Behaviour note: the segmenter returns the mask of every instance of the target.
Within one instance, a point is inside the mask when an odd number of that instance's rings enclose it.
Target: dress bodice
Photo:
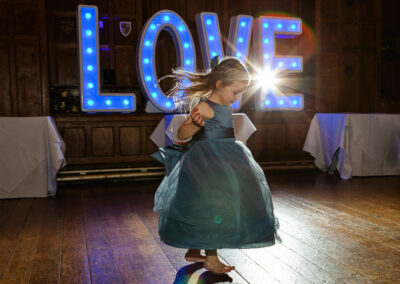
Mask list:
[[[231,128],[234,126],[233,123],[232,108],[228,105],[222,105],[214,102],[207,99],[208,100],[205,100],[213,110],[215,115],[211,118],[206,120],[205,122],[205,126],[204,127],[206,131],[210,129],[213,129],[223,127],[227,127]]]
[[[193,137],[195,140],[212,139],[231,138],[235,138],[233,119],[231,106],[227,105],[222,105],[214,102],[207,99],[206,101],[213,110],[214,114],[212,118],[205,120],[205,124],[203,128],[198,131]]]

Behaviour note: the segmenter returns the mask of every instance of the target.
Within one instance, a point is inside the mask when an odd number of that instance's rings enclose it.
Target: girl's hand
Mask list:
[[[198,108],[195,108],[191,114],[190,116],[193,124],[197,126],[198,127],[204,127],[205,123],[205,120],[203,116],[198,112]]]

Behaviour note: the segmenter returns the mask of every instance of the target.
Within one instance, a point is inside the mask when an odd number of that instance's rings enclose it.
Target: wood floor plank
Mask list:
[[[39,198],[34,198],[32,202],[32,206],[29,212],[25,223],[6,266],[4,270],[4,274],[0,281],[0,283],[25,283],[29,282],[30,275],[32,270],[34,259],[36,252],[40,234],[43,226],[43,222],[48,203],[47,200]]]
[[[28,216],[32,203],[33,199],[20,199],[5,222],[3,224],[0,229],[0,279],[2,279],[7,264],[22,231]]]
[[[83,205],[83,212],[85,228],[86,240],[89,262],[89,268],[91,275],[91,283],[122,283],[122,280],[115,262],[113,250],[110,244],[106,227],[107,225],[104,219],[108,212],[104,208],[107,201],[105,197],[105,189],[99,186],[94,190],[87,191],[87,194],[83,195],[82,199]]]
[[[281,244],[277,244],[273,246],[268,248],[267,248],[269,253],[282,262],[289,266],[294,270],[312,282],[317,283],[345,283],[326,271],[317,264],[305,257],[292,250],[286,246]]]
[[[62,249],[61,270],[61,283],[69,284],[72,283],[91,283],[90,276],[87,252],[84,223],[83,220],[83,211],[81,197],[81,193],[72,190],[63,195],[65,203],[65,208]]]
[[[399,257],[400,255],[400,239],[396,239],[400,236],[400,231],[382,227],[368,222],[360,218],[328,208],[320,204],[310,202],[292,195],[283,195],[275,194],[276,198],[281,201],[285,202],[313,216],[323,222],[335,223],[336,225],[351,231],[359,235],[391,248],[399,251]]]
[[[0,200],[0,231],[2,226],[2,225],[8,218],[8,217],[11,213],[17,204],[19,200],[20,199],[2,199],[4,200]]]
[[[242,250],[248,257],[259,264],[265,270],[272,275],[282,283],[314,283],[308,279],[291,267],[290,265],[283,262],[274,256],[269,252],[269,248],[253,248],[255,249]]]
[[[370,279],[363,274],[353,270],[352,268],[347,265],[345,265],[338,261],[321,251],[319,247],[315,247],[303,240],[294,235],[289,234],[282,230],[280,230],[280,234],[283,240],[282,245],[295,252],[311,262],[315,265],[317,265],[327,272],[331,275],[338,279],[337,284],[342,282],[347,283],[372,283]]]
[[[387,274],[388,279],[399,279],[399,273],[396,269],[396,265],[390,257],[390,255],[386,257],[384,253],[377,252],[377,248],[372,247],[371,241],[353,234],[351,232],[339,227],[334,224],[324,223],[285,203],[275,200],[275,205],[278,209],[278,218],[288,222],[286,232],[290,232],[296,229],[296,235],[301,235],[300,232],[308,236],[312,239],[315,246],[322,250],[328,255],[340,260],[349,255],[353,261],[351,266],[364,267],[364,272],[376,280],[381,280],[383,269],[391,269]],[[330,248],[330,252],[325,252],[325,248]],[[303,229],[302,231],[297,230],[299,227]],[[394,253],[390,249],[388,253]],[[335,249],[330,245],[333,244]],[[338,250],[341,253],[337,254]],[[295,216],[302,216],[300,218]]]
[[[160,241],[158,233],[158,214],[153,211],[155,191],[161,180],[153,180],[68,184],[60,186],[56,198],[0,200],[0,283],[151,283],[249,283],[254,284],[277,283],[309,283],[400,284],[400,176],[386,177],[354,178],[346,182],[337,176],[317,171],[267,172],[267,178],[272,194],[275,213],[280,223],[279,232],[283,242],[269,247],[253,249],[220,249],[217,253],[223,262],[236,266],[236,270],[222,276],[206,271],[201,263],[189,263],[183,258],[186,250],[169,246]]]
[[[111,196],[117,194],[114,192],[107,198],[109,202],[101,209],[108,213],[104,215],[104,219],[106,222],[106,228],[111,247],[112,247],[116,263],[118,267],[120,275],[124,283],[151,283],[153,279],[150,275],[147,274],[147,268],[143,257],[140,253],[138,246],[139,244],[133,240],[129,236],[131,233],[128,227],[123,223],[124,214],[120,207],[119,199]],[[132,207],[132,211],[135,211],[134,207]]]
[[[372,216],[369,209],[369,211],[361,210],[352,202],[347,201],[346,197],[342,197],[339,201],[337,196],[333,197],[329,188],[319,188],[319,191],[311,195],[305,192],[297,190],[297,188],[292,186],[286,186],[285,189],[286,194],[291,194],[300,198],[302,202],[323,210],[327,210],[332,214],[346,214],[358,218],[362,222],[364,221],[369,223],[369,226],[372,226],[375,231],[381,232],[388,236],[399,238],[400,225],[383,218]],[[365,192],[360,193],[359,199],[365,197]],[[279,196],[278,192],[277,196]]]
[[[235,269],[238,274],[250,283],[267,283],[271,284],[276,283],[282,283],[270,273],[252,259],[248,257],[248,255],[242,252],[247,250],[235,249],[219,249],[218,253],[226,263],[228,263],[231,265],[235,265]]]
[[[351,223],[343,223],[336,217],[331,217],[327,214],[324,214],[320,212],[315,213],[313,209],[312,210],[303,208],[302,206],[292,200],[287,199],[283,201],[280,198],[279,201],[284,203],[301,214],[302,218],[310,223],[313,219],[317,224],[329,225],[330,229],[334,229],[336,234],[335,237],[339,236],[338,232],[343,238],[343,242],[353,244],[357,244],[357,248],[365,247],[366,257],[372,257],[376,260],[380,260],[384,263],[387,262],[386,267],[388,268],[395,269],[396,265],[392,261],[388,261],[388,259],[400,259],[400,251],[396,250],[392,243],[395,243],[390,238],[384,239],[384,237],[377,236],[374,232],[369,232]],[[351,249],[355,249],[352,246]]]
[[[47,200],[48,206],[43,220],[42,229],[40,234],[36,253],[35,255],[34,264],[29,282],[32,283],[60,283],[60,268],[61,264],[62,242],[64,210],[64,205],[63,200],[57,197],[49,197]]]
[[[141,257],[144,264],[146,278],[150,279],[150,283],[172,283],[176,275],[176,271],[173,266],[141,219],[134,208],[130,199],[119,195],[112,197],[118,204],[118,208],[120,220],[127,230],[127,237],[130,239],[133,246],[137,250]]]

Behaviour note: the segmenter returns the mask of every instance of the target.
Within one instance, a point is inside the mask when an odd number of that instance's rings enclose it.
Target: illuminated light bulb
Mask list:
[[[185,30],[184,25],[183,27],[182,25],[178,27],[178,30],[182,32],[183,31]]]
[[[93,88],[94,86],[94,84],[92,83],[88,83],[88,88]]]
[[[170,19],[171,18],[167,15],[166,16],[165,15],[163,19],[165,20],[163,21],[169,21]]]
[[[191,61],[189,60],[187,60],[185,61],[186,65],[190,65],[191,63]]]
[[[94,102],[93,100],[88,100],[88,105],[91,106],[95,103]]]
[[[151,30],[155,30],[156,29],[156,25],[155,24],[151,24],[150,27]]]
[[[264,41],[265,44],[268,44],[269,43],[269,39],[267,38],[265,38]]]
[[[167,107],[171,107],[171,102],[168,101],[166,104]]]
[[[151,81],[151,76],[146,76],[145,79],[147,81]]]
[[[297,100],[293,100],[292,104],[293,103],[295,105],[297,105]]]
[[[93,49],[92,48],[88,48],[87,47],[86,52],[89,54],[93,53]]]
[[[277,24],[277,28],[280,29],[282,28],[282,24],[278,23],[280,24]]]
[[[296,68],[297,67],[297,63],[295,62],[293,62],[292,65],[292,67]]]
[[[85,13],[85,18],[87,19],[91,19],[91,17],[92,17],[90,13]]]
[[[268,100],[266,100],[265,103],[266,105],[270,105],[270,101]]]
[[[184,48],[189,48],[189,43],[184,43]]]
[[[267,59],[269,58],[269,54],[265,53],[267,54],[264,54],[264,58]]]
[[[209,40],[212,41],[214,40],[214,36],[210,35],[212,36],[209,36]]]
[[[208,19],[207,21],[206,19],[206,24],[209,25],[210,25],[212,24],[212,20]]]
[[[92,35],[92,31],[91,30],[87,30],[86,33],[87,36],[91,36]]]
[[[295,30],[296,29],[296,25],[294,24],[292,24],[291,27],[292,30]]]
[[[269,27],[268,23],[264,23],[263,26],[264,28],[268,28]]]
[[[283,67],[284,65],[284,63],[282,61],[278,63],[279,68],[280,67]]]
[[[279,104],[282,105],[283,105],[284,101],[283,100],[279,100]]]
[[[152,95],[153,98],[156,98],[157,97],[157,93],[155,92],[153,92]]]
[[[147,58],[146,58],[142,61],[146,64],[147,64],[151,61]]]
[[[112,101],[110,100],[106,100],[106,103],[109,107],[112,103]]]
[[[239,57],[237,58],[241,57],[241,53],[240,52],[236,52],[236,57]]]
[[[240,25],[242,26],[240,27],[245,27],[246,25],[246,24],[243,20]]]
[[[125,106],[129,105],[129,100],[124,100],[123,102]]]
[[[238,40],[241,44],[244,40],[243,37],[239,37]]]
[[[151,42],[150,41],[146,41],[145,44],[146,46],[150,46],[151,44]]]
[[[212,57],[213,57],[217,56],[217,52],[212,52]]]
[[[88,71],[92,71],[93,70],[93,66],[92,65],[88,65],[87,68]]]

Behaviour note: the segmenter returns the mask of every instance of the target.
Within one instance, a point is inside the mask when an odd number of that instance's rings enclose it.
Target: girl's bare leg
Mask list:
[[[204,263],[204,267],[208,270],[217,274],[221,274],[229,272],[234,269],[235,269],[235,266],[230,266],[226,265],[219,260],[217,254],[217,250],[205,250],[206,255],[206,259]]]
[[[198,249],[189,249],[185,255],[185,259],[190,262],[204,262],[206,258],[205,256],[201,255],[200,250]]]

